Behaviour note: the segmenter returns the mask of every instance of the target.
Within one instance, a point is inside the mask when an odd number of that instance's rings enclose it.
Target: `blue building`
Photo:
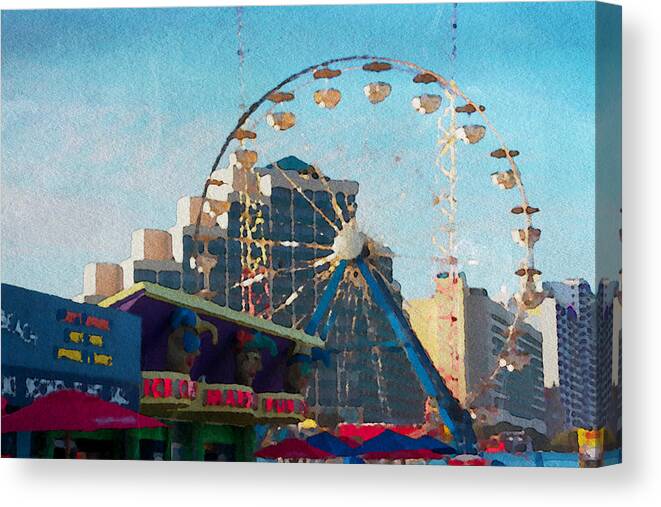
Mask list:
[[[565,428],[598,428],[608,425],[611,413],[616,407],[613,399],[612,376],[613,344],[613,303],[618,287],[617,283],[605,280],[600,283],[596,296],[592,291],[588,282],[582,279],[573,279],[560,282],[545,282],[544,287],[556,301],[556,316],[558,345],[558,364],[560,396],[565,414]]]
[[[597,326],[596,335],[598,356],[597,367],[597,421],[599,425],[608,427],[616,432],[617,428],[613,424],[612,414],[618,411],[617,402],[617,396],[613,374],[613,354],[621,347],[614,348],[614,338],[619,340],[619,336],[614,337],[614,304],[619,286],[616,281],[602,280],[599,284],[596,296]]]
[[[2,353],[2,395],[11,407],[21,407],[29,404],[36,398],[60,389],[75,389],[90,393],[133,410],[139,409],[141,323],[139,318],[114,309],[105,309],[94,305],[77,303],[66,299],[2,283]]]
[[[6,411],[11,412],[30,404],[36,399],[61,389],[73,389],[88,393],[135,411],[139,410],[141,330],[140,318],[115,309],[103,308],[90,304],[82,304],[58,297],[2,283],[1,292],[1,338],[2,396],[7,402]],[[28,433],[3,434],[2,443],[3,454],[25,457],[52,457],[57,455],[56,447],[62,450],[64,444],[56,432],[34,434]],[[85,434],[85,449],[100,457],[112,457],[120,437],[109,432],[98,432],[93,435]]]

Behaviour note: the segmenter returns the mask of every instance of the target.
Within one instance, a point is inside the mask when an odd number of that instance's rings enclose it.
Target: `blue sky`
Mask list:
[[[229,8],[184,9],[4,11],[2,17],[2,280],[66,297],[81,292],[83,264],[92,261],[119,261],[129,256],[131,231],[141,227],[166,228],[174,224],[177,198],[199,193],[223,139],[235,123],[242,100],[239,89],[236,10]],[[476,101],[485,104],[490,118],[511,147],[522,151],[519,160],[532,204],[542,209],[536,224],[543,230],[536,258],[545,280],[595,276],[594,247],[594,3],[460,4],[458,8],[458,56],[453,66],[449,60],[451,4],[430,5],[244,8],[242,38],[246,51],[244,73],[246,98],[251,102],[284,77],[311,64],[339,56],[370,53],[412,61],[450,76]],[[434,118],[420,117],[409,107],[410,97],[422,91],[401,75],[386,76],[394,88],[391,97],[377,108],[368,104],[361,91],[367,77],[355,73],[336,83],[345,94],[336,111],[321,111],[308,100],[297,106],[298,127],[276,136],[260,123],[260,161],[267,162],[291,153],[314,163],[332,177],[356,179],[360,183],[359,216],[367,232],[390,245],[396,253],[395,274],[407,297],[429,294],[432,269],[430,237],[438,219],[431,206],[435,133]],[[513,287],[520,249],[512,243],[509,231],[519,223],[508,211],[516,202],[515,196],[490,185],[489,173],[506,168],[487,156],[497,145],[489,138],[461,153],[459,190],[461,257],[478,261],[465,269],[470,283],[496,292],[503,284]],[[605,263],[604,272],[617,274],[615,255]],[[304,87],[299,98],[314,90]]]

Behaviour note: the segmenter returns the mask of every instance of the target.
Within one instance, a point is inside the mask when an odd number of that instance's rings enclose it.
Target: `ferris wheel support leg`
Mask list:
[[[341,281],[343,277],[347,262],[343,260],[338,263],[338,265],[330,279],[328,284],[310,320],[304,329],[305,333],[312,335],[316,334],[320,323],[324,316],[327,312],[335,296]],[[323,334],[322,339],[326,339],[327,328]]]
[[[362,258],[357,258],[356,262],[371,291],[375,302],[384,312],[397,338],[401,344],[419,379],[426,394],[438,401],[440,416],[452,434],[458,451],[470,453],[475,452],[476,439],[473,430],[470,416],[459,404],[441,378],[401,310],[397,306],[384,284],[371,271]]]

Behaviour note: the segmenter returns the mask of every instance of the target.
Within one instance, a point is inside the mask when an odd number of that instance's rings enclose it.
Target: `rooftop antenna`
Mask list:
[[[455,63],[457,56],[457,39],[458,3],[453,3],[451,18],[451,45],[452,43],[451,51],[449,56],[450,64],[450,76],[451,80],[455,81]]]
[[[245,112],[246,108],[246,92],[244,72],[245,54],[246,53],[242,36],[243,28],[243,7],[240,6],[235,8],[236,14],[236,21],[237,29],[236,33],[237,41],[237,55],[239,60],[238,73],[239,81],[240,101],[239,108],[241,113]]]

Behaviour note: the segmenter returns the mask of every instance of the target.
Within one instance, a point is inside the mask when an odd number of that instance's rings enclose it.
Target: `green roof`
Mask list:
[[[110,307],[141,291],[148,297],[190,309],[202,315],[214,317],[275,336],[291,340],[309,346],[324,347],[324,342],[317,336],[308,334],[298,329],[281,326],[268,320],[222,306],[197,296],[186,293],[182,291],[170,289],[150,282],[139,282],[133,286],[103,300],[98,305],[102,307]]]

